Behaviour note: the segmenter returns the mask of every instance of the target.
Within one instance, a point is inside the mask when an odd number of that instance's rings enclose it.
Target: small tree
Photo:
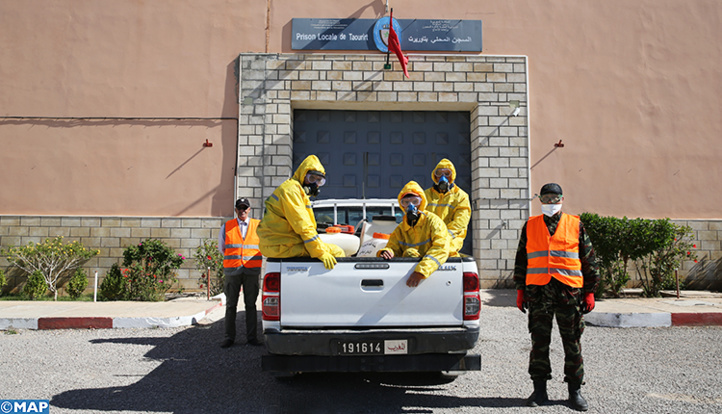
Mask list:
[[[224,284],[223,257],[218,249],[218,245],[216,240],[205,239],[198,247],[194,255],[196,263],[196,269],[201,272],[201,276],[199,280],[199,284],[200,288],[205,288],[209,283],[211,295],[215,295],[223,292]],[[207,271],[209,267],[211,270],[210,281],[207,280],[208,276]]]
[[[39,271],[45,280],[47,287],[54,295],[54,300],[57,300],[57,281],[64,273],[73,271],[99,253],[99,251],[87,249],[78,240],[64,245],[62,236],[58,236],[53,239],[47,239],[41,243],[35,244],[31,242],[25,246],[2,249],[2,254],[6,255],[10,264],[16,266],[29,274]]]

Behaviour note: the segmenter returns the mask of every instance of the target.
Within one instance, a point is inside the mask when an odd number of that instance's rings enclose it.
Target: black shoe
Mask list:
[[[222,348],[227,348],[233,345],[234,344],[234,340],[228,339],[224,339],[220,346]]]
[[[569,402],[572,408],[578,411],[588,411],[588,403],[581,394],[580,385],[575,385],[569,384]]]
[[[534,391],[527,400],[526,405],[530,407],[535,407],[543,405],[549,401],[547,390],[547,382],[543,380],[539,381],[534,381]]]
[[[247,342],[248,345],[256,346],[260,346],[263,344],[258,339],[254,338],[250,339]]]

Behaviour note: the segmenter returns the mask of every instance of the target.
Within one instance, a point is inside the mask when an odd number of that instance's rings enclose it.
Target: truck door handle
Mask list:
[[[362,280],[361,285],[363,287],[383,287],[383,280],[379,279],[366,279]]]

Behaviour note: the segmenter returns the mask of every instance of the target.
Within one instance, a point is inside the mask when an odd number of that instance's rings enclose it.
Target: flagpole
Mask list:
[[[384,68],[385,70],[389,70],[391,69],[390,58],[390,48],[387,40],[387,54],[386,65],[385,63]],[[392,27],[393,23],[393,8],[391,8],[390,21],[390,27]]]

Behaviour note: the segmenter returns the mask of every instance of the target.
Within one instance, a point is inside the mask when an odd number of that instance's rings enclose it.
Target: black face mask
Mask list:
[[[317,184],[315,183],[312,183],[308,184],[304,184],[303,188],[306,194],[310,196],[315,197],[319,194],[320,190]]]
[[[413,227],[418,221],[420,217],[420,213],[416,206],[410,204],[407,208],[406,215],[407,224],[408,224]]]
[[[445,176],[442,176],[439,180],[438,184],[435,184],[435,189],[441,193],[445,193],[454,186],[448,180]]]

